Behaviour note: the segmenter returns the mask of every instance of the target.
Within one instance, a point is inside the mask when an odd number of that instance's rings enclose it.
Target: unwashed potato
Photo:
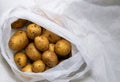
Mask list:
[[[59,58],[59,63],[60,63],[69,58],[73,55],[72,54],[71,51],[68,55],[64,56],[60,57],[62,56],[57,57]]]
[[[28,24],[28,21],[24,19],[19,19],[17,20],[11,24],[11,27],[14,29],[20,28],[24,26],[24,24],[25,26],[27,22]]]
[[[60,63],[62,60],[65,60],[71,57],[72,56],[72,52],[71,51],[68,55],[64,56],[58,56],[59,60]]]
[[[18,66],[20,67],[22,72],[34,72],[36,73],[45,71],[55,66],[62,61],[70,57],[71,51],[71,46],[70,42],[61,37],[46,29],[36,24],[31,22],[32,23],[28,25],[25,30],[20,30],[15,32],[11,37],[8,44],[9,44],[10,49],[18,51],[25,51],[25,53],[21,52],[16,53],[14,56],[14,60],[17,65]],[[19,28],[24,26],[28,21],[23,19],[20,19],[16,21],[11,25],[13,29]],[[29,61],[29,65],[28,63]]]
[[[43,62],[49,67],[53,67],[57,65],[58,63],[58,59],[56,54],[52,51],[46,50],[48,51],[43,52],[42,57]]]
[[[37,36],[36,38],[35,36],[34,43],[35,45],[38,50],[43,51],[47,50],[49,47],[49,42],[47,38],[48,37],[42,36]]]
[[[49,50],[54,52],[54,48],[55,44],[51,43],[49,45]]]
[[[55,49],[55,53],[58,55],[64,57],[62,56],[66,56],[70,53],[71,49],[71,45],[70,42],[69,42],[66,40],[62,39],[60,40],[55,44],[55,48],[53,49]]]
[[[26,32],[22,30],[18,30],[20,31],[15,32],[11,37],[8,44],[9,44],[9,48],[13,50],[17,50],[18,51],[23,49],[28,45],[29,41],[27,37]]]
[[[33,61],[32,68],[33,72],[37,73],[38,72],[43,72],[45,69],[45,65],[43,61],[42,60],[38,60],[34,62]]]
[[[22,68],[23,67],[26,65],[28,60],[26,54],[22,52],[17,52],[14,56],[14,60],[17,65],[18,66]]]
[[[61,37],[48,30],[44,29],[43,28],[43,32],[42,35],[47,37],[50,43],[56,43],[59,39],[60,41]]]
[[[25,50],[26,54],[31,60],[35,61],[39,59],[41,59],[41,54],[36,48],[34,44],[35,43],[30,43],[26,48]]]
[[[32,72],[32,64],[28,64],[24,67],[23,67],[21,71],[24,72]]]
[[[51,68],[47,66],[45,67],[45,71]]]
[[[33,40],[35,37],[40,35],[41,33],[42,28],[38,25],[34,23],[30,24],[26,27],[27,36],[31,39]]]

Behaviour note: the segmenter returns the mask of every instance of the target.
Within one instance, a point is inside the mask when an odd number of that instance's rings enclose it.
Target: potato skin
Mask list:
[[[28,64],[22,68],[21,71],[24,72],[32,72],[32,64]]]
[[[43,61],[42,60],[38,60],[34,62],[33,61],[32,68],[33,72],[37,73],[38,72],[43,72],[45,69],[45,65]]]
[[[15,32],[11,37],[8,44],[9,44],[9,48],[13,50],[17,50],[18,51],[23,49],[28,45],[29,41],[27,37],[26,32],[22,30],[18,30],[20,31]]]
[[[44,52],[43,51],[42,58],[43,62],[49,67],[53,67],[57,65],[58,64],[58,60],[57,55],[52,51],[48,50]]]
[[[45,67],[45,71],[51,68],[47,66]]]
[[[55,45],[54,49],[56,54],[60,56],[64,56],[63,57],[68,55],[69,54],[71,50],[71,46],[70,42],[69,42],[66,40],[62,39],[58,41]]]
[[[55,44],[51,43],[49,45],[49,50],[54,52],[54,48]]]
[[[42,36],[39,36],[35,37],[34,41],[35,45],[38,50],[43,51],[47,50],[49,47],[49,42],[47,38],[48,37]]]
[[[61,37],[48,30],[44,29],[43,28],[43,32],[42,35],[47,37],[50,43],[56,43],[59,39],[60,41]]]
[[[17,66],[22,68],[23,67],[27,64],[28,59],[25,53],[21,52],[17,52],[14,56],[14,60],[17,65]]]
[[[17,20],[11,24],[12,29],[17,29],[23,27],[28,21],[24,19],[19,19]]]
[[[17,20],[11,24],[11,29],[15,31],[12,36],[11,36],[9,40],[8,45],[11,50],[11,51],[14,50],[13,52],[18,52],[14,54],[14,60],[16,64],[21,71],[24,72],[29,72],[34,73],[43,72],[56,66],[61,62],[71,57],[71,46],[70,42],[66,40],[66,39],[43,27],[36,24],[35,23],[28,20],[23,19],[19,19]],[[20,30],[23,29],[25,30]],[[22,28],[23,27],[25,28]]]
[[[42,30],[42,28],[38,25],[34,23],[30,24],[26,27],[26,30],[28,38],[32,39],[32,41],[35,37],[40,35]]]
[[[31,43],[26,47],[25,51],[26,55],[33,61],[35,61],[39,59],[41,59],[41,54],[36,48],[34,44],[35,43]]]

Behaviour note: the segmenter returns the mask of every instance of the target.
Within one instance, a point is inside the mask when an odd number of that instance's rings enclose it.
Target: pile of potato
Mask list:
[[[18,20],[12,23],[11,26],[12,29],[15,30],[15,31],[11,37],[10,37],[8,45],[10,49],[16,52],[14,55],[14,60],[16,64],[20,69],[21,71],[26,72],[36,72],[34,73],[42,72],[53,67],[57,65],[62,61],[70,57],[71,55],[71,43],[65,39],[44,28],[36,24],[31,22],[24,19],[18,19]],[[23,28],[24,28],[24,30],[20,30]]]

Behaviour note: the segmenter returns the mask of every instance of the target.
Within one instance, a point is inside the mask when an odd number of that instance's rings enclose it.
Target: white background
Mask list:
[[[120,80],[120,41],[120,2],[119,0],[84,0],[87,2],[79,2],[82,0],[78,0],[78,2],[75,2],[70,5],[66,10],[65,14],[72,17],[77,20],[80,24],[81,22],[80,18],[81,19],[86,19],[92,23],[93,27],[97,29],[97,32],[98,30],[100,34],[99,37],[100,42],[104,45],[104,48],[107,53],[108,54],[104,55],[102,54],[97,56],[93,63],[93,66],[90,72],[87,73],[84,77],[84,78],[74,81],[77,82],[119,82]],[[14,75],[11,70],[9,66],[4,59],[3,59],[0,54],[0,81],[3,82],[20,82]],[[27,0],[25,1],[29,3],[24,3],[25,0],[22,0],[19,2],[15,0],[1,0],[0,3],[0,15],[2,15],[6,10],[11,8],[14,6],[24,5],[27,6],[30,4],[35,4],[31,1],[30,3],[30,0]],[[95,53],[99,53],[98,54],[102,52],[102,49],[100,49]],[[85,25],[88,27],[88,30],[93,29],[89,27],[89,26]],[[95,46],[99,47],[99,46],[96,42]],[[90,49],[90,46],[87,47]],[[97,42],[97,41],[98,40],[94,41]],[[94,53],[94,50],[93,51]]]

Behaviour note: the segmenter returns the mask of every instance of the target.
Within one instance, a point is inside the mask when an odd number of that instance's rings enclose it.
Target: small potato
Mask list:
[[[39,36],[35,37],[34,41],[35,45],[38,50],[43,51],[47,50],[49,47],[49,42],[47,38],[48,37],[42,36]]]
[[[49,45],[49,50],[54,52],[54,48],[55,44],[51,43]]]
[[[13,50],[17,50],[18,51],[23,49],[28,45],[29,41],[27,37],[26,32],[22,30],[18,30],[20,31],[15,32],[11,37],[8,44],[9,44],[9,48]]]
[[[62,39],[60,40],[55,44],[55,48],[53,49],[55,49],[55,53],[58,55],[63,57],[68,55],[69,54],[71,50],[71,46],[70,42],[69,42],[66,40]]]
[[[22,52],[19,52],[14,55],[14,60],[17,65],[18,66],[22,68],[23,67],[26,65],[28,60],[26,54]]]
[[[67,59],[71,57],[72,55],[71,51],[67,56],[61,56],[63,57],[59,56],[59,63],[62,62]]]
[[[45,67],[45,71],[51,68],[47,66]]]
[[[43,52],[42,57],[43,62],[49,67],[53,67],[57,65],[58,63],[58,59],[56,54],[52,51],[46,50],[48,51]]]
[[[35,43],[30,43],[26,48],[25,50],[26,54],[32,61],[37,61],[35,60],[41,59],[41,54],[36,48],[34,44]]]
[[[26,30],[28,38],[32,39],[32,41],[35,37],[40,35],[41,33],[42,28],[38,25],[33,23],[31,24],[29,24],[26,28]]]
[[[23,27],[27,22],[28,24],[28,21],[24,19],[19,19],[17,20],[11,24],[11,26],[13,29],[17,29]]]
[[[21,71],[24,72],[32,72],[32,64],[28,64],[24,67],[23,67]]]
[[[72,53],[71,51],[68,55],[64,56],[58,56],[59,60],[59,61],[68,59],[68,58],[72,57]]]
[[[42,60],[38,60],[34,62],[33,63],[32,68],[33,72],[37,73],[38,72],[43,72],[45,69],[45,65],[43,61]]]
[[[47,37],[50,43],[56,43],[59,39],[60,41],[61,37],[57,35],[52,32],[45,29],[43,29],[43,34],[42,35]]]

